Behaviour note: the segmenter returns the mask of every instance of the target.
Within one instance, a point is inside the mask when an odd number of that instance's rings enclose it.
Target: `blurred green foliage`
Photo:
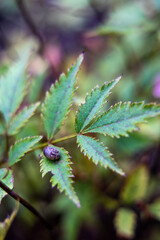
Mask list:
[[[160,74],[160,32],[159,28],[160,14],[160,0],[135,1],[119,0],[100,1],[96,0],[80,1],[73,0],[67,1],[55,1],[31,0],[26,2],[27,8],[46,40],[46,47],[51,45],[50,52],[46,54],[45,50],[34,55],[28,69],[30,76],[28,82],[30,91],[22,104],[26,105],[44,98],[45,92],[60,74],[69,67],[79,52],[85,51],[85,61],[79,77],[77,95],[74,100],[73,110],[77,110],[77,105],[84,100],[85,93],[97,84],[101,85],[105,81],[110,81],[123,73],[123,78],[110,97],[109,104],[113,104],[118,101],[138,101],[144,99],[148,101],[159,101],[160,96],[155,95],[156,79]],[[160,172],[160,165],[159,161],[160,155],[160,117],[149,121],[148,125],[140,125],[140,132],[131,134],[129,138],[122,137],[118,140],[100,136],[100,140],[106,144],[115,155],[127,176],[125,179],[101,168],[97,168],[86,158],[82,155],[76,147],[74,140],[70,140],[60,145],[66,148],[72,155],[73,166],[75,178],[78,183],[76,187],[77,194],[80,198],[82,208],[78,209],[63,195],[59,195],[56,189],[50,190],[48,183],[49,175],[42,180],[37,161],[39,152],[27,155],[25,160],[15,167],[16,177],[15,190],[44,213],[52,224],[56,235],[56,239],[97,239],[116,239],[122,237],[123,225],[114,224],[117,214],[125,218],[129,216],[129,221],[125,225],[131,223],[133,217],[136,224],[124,237],[139,240],[160,240],[159,222]],[[10,60],[15,58],[17,49],[23,44],[31,40],[35,43],[36,48],[39,49],[39,42],[25,22],[22,15],[17,7],[16,2],[8,0],[0,0],[0,75],[4,74],[8,68]],[[45,229],[25,208],[21,207],[12,228],[5,239],[49,239]],[[42,125],[37,114],[27,123],[22,131],[18,134],[17,139],[23,137],[44,134]],[[15,205],[9,196],[2,201],[0,208],[0,221],[4,220],[9,211]],[[59,134],[60,138],[74,131],[73,127],[75,115],[72,111]],[[4,153],[5,138],[0,135],[0,161]],[[3,124],[1,115],[0,119]]]

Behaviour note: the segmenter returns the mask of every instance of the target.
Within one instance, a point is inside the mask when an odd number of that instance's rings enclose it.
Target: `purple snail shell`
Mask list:
[[[46,146],[43,151],[45,157],[50,160],[59,160],[60,158],[60,152],[55,148],[51,146]]]

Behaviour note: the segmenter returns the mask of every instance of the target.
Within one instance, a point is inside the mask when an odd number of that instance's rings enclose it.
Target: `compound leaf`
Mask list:
[[[106,99],[111,92],[111,89],[118,83],[121,78],[122,77],[120,77],[116,79],[108,83],[109,84],[105,83],[101,88],[101,90],[98,86],[94,89],[92,91],[90,95],[87,95],[84,105],[83,103],[79,108],[79,110],[76,116],[76,132],[78,133],[82,131],[92,120],[101,109],[105,103],[106,101]]]
[[[134,103],[129,102],[125,102],[125,103],[120,102],[115,105],[111,107],[108,111],[102,114],[86,131],[87,132],[96,132],[109,135],[113,137],[119,137],[120,135],[124,136],[128,136],[128,132],[130,132],[138,129],[136,125],[137,123],[144,122],[146,118],[152,117],[160,114],[160,105],[152,104],[144,104],[144,102]]]
[[[123,171],[120,169],[114,161],[111,154],[106,147],[103,146],[99,141],[87,136],[81,135],[79,134],[77,137],[77,142],[81,150],[84,154],[88,156],[89,160],[90,159],[92,158],[93,162],[97,165],[99,162],[103,167],[107,168],[108,167],[114,171],[122,175],[124,175]]]
[[[120,208],[117,212],[114,221],[115,226],[116,230],[118,236],[123,237],[128,239],[132,239],[134,236],[135,229],[136,225],[136,215],[133,211],[126,208]]]
[[[11,166],[15,164],[17,162],[21,160],[21,159],[24,155],[26,153],[38,142],[43,138],[40,136],[35,136],[33,137],[28,137],[21,139],[18,141],[12,146],[11,147],[9,153],[9,166]]]
[[[26,107],[14,117],[13,118],[10,123],[9,126],[8,133],[9,135],[13,135],[17,133],[21,127],[25,126],[24,125],[28,120],[34,113],[37,108],[38,107],[40,103],[39,102],[34,104],[33,104],[28,107]]]
[[[5,76],[0,76],[0,111],[3,113],[7,126],[12,116],[18,108],[22,101],[25,94],[26,86],[26,79],[25,72],[26,66],[29,56],[30,51],[29,51],[28,47],[24,49],[23,54],[21,54],[18,60],[14,63],[11,66],[8,70],[4,75]]]
[[[69,197],[76,205],[78,207],[80,207],[80,203],[78,198],[72,186],[72,182],[73,182],[71,178],[73,177],[72,171],[70,165],[71,165],[70,156],[69,156],[67,151],[62,148],[60,148],[53,146],[60,152],[61,158],[60,156],[60,160],[56,161],[51,160],[47,159],[43,154],[41,161],[40,162],[40,166],[42,174],[42,176],[49,172],[53,175],[50,180],[53,187],[54,187],[56,184],[60,192],[65,191],[65,192]]]
[[[0,181],[1,181],[11,189],[14,187],[14,181],[13,177],[12,170],[9,170],[5,168],[1,168],[0,171]],[[0,188],[0,204],[1,202],[1,201],[7,194],[5,191]]]
[[[42,117],[47,135],[48,139],[52,139],[55,134],[56,134],[69,111],[72,102],[72,98],[75,88],[76,76],[79,70],[79,68],[83,59],[83,55],[80,55],[80,56],[77,61],[76,64],[71,67],[68,72],[66,76],[63,72],[63,74],[61,74],[59,81],[56,81],[54,85],[51,86],[50,91],[46,93],[46,97],[42,108]]]

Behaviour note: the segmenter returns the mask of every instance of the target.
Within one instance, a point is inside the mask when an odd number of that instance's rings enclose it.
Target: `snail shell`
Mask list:
[[[55,148],[51,146],[46,146],[43,151],[45,157],[50,160],[59,160],[60,158],[60,152]]]

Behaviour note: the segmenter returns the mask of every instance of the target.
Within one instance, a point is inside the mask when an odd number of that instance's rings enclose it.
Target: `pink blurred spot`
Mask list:
[[[153,94],[154,97],[156,98],[160,98],[160,73],[155,77],[154,81]]]
[[[62,53],[60,47],[57,45],[48,45],[45,47],[44,56],[46,60],[47,60],[51,67],[52,67],[56,70],[59,70],[61,62],[62,57]]]

